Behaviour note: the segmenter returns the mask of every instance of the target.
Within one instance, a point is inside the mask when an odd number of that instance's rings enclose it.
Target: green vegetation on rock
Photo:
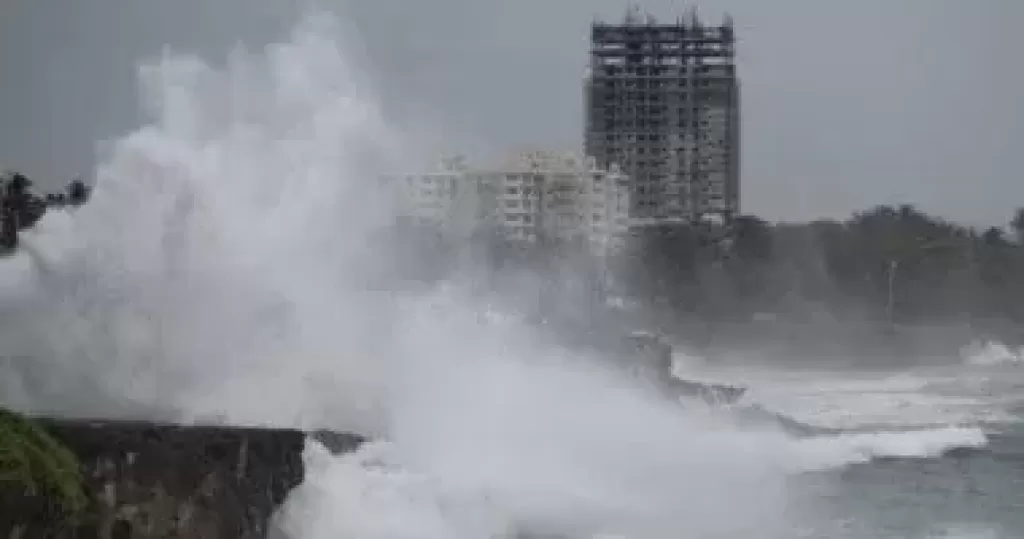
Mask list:
[[[65,513],[74,515],[83,510],[86,504],[86,497],[83,489],[80,465],[75,455],[43,429],[30,420],[12,412],[0,408],[0,487],[6,489],[21,489],[28,495],[46,495],[59,504]]]

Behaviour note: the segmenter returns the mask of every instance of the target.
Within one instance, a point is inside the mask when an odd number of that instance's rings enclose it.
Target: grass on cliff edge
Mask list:
[[[77,457],[42,428],[22,416],[0,408],[0,485],[18,485],[31,495],[52,495],[67,513],[76,514],[86,507],[86,498],[82,483],[82,473]]]

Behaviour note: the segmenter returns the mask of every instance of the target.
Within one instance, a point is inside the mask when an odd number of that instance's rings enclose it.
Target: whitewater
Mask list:
[[[920,391],[931,379],[826,380],[822,375],[804,373],[800,379],[753,371],[704,373],[751,385],[750,404],[838,430],[804,440],[772,424],[741,422],[727,411],[667,402],[617,371],[542,339],[536,330],[471,293],[473,272],[429,290],[388,287],[400,258],[373,240],[394,221],[397,210],[376,180],[383,172],[421,168],[415,157],[426,143],[386,123],[372,83],[353,55],[351,30],[333,16],[316,11],[299,22],[287,39],[254,51],[237,48],[221,59],[203,59],[170,51],[141,65],[139,86],[148,123],[112,142],[99,167],[93,201],[78,210],[52,212],[24,236],[25,251],[3,263],[0,279],[3,355],[30,361],[4,376],[6,403],[25,410],[85,414],[130,414],[184,422],[205,421],[358,431],[376,440],[352,454],[337,456],[311,441],[306,450],[307,477],[277,516],[282,534],[292,539],[363,538],[471,539],[525,536],[664,538],[790,538],[821,510],[795,479],[885,458],[930,459],[955,448],[984,448],[989,442],[984,417],[967,415],[967,404]],[[898,393],[930,413],[926,419],[908,419],[903,406],[878,400]]]

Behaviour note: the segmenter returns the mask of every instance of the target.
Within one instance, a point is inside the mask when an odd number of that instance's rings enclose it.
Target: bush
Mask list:
[[[80,465],[76,456],[42,428],[22,416],[0,408],[0,486],[32,496],[42,495],[52,499],[68,515],[75,515],[85,508],[86,502]]]

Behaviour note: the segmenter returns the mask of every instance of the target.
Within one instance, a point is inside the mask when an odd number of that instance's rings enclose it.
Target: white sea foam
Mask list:
[[[961,356],[966,364],[976,366],[1024,365],[1024,347],[1012,347],[998,341],[984,340],[978,340],[964,347],[961,352]]]
[[[942,526],[937,526],[937,530],[928,535],[928,539],[1009,539],[1018,535],[1017,533],[1008,533],[997,526],[989,524],[979,523],[965,523],[961,524],[949,524]]]
[[[861,430],[960,426],[1013,421],[1011,396],[1006,391],[993,389],[993,385],[1006,377],[994,377],[990,374],[953,366],[940,369],[910,371],[901,373],[844,371],[838,372],[778,371],[755,368],[719,373],[703,378],[716,379],[730,379],[748,385],[747,401],[757,403],[765,408],[811,425],[836,429]]]
[[[824,469],[851,464],[867,462],[875,458],[926,458],[940,456],[953,449],[981,448],[987,445],[988,439],[983,429],[973,427],[947,427],[949,428],[924,429],[916,431],[851,433],[817,438],[801,441],[799,445],[800,449],[807,457],[800,462],[809,470],[816,467]]]

